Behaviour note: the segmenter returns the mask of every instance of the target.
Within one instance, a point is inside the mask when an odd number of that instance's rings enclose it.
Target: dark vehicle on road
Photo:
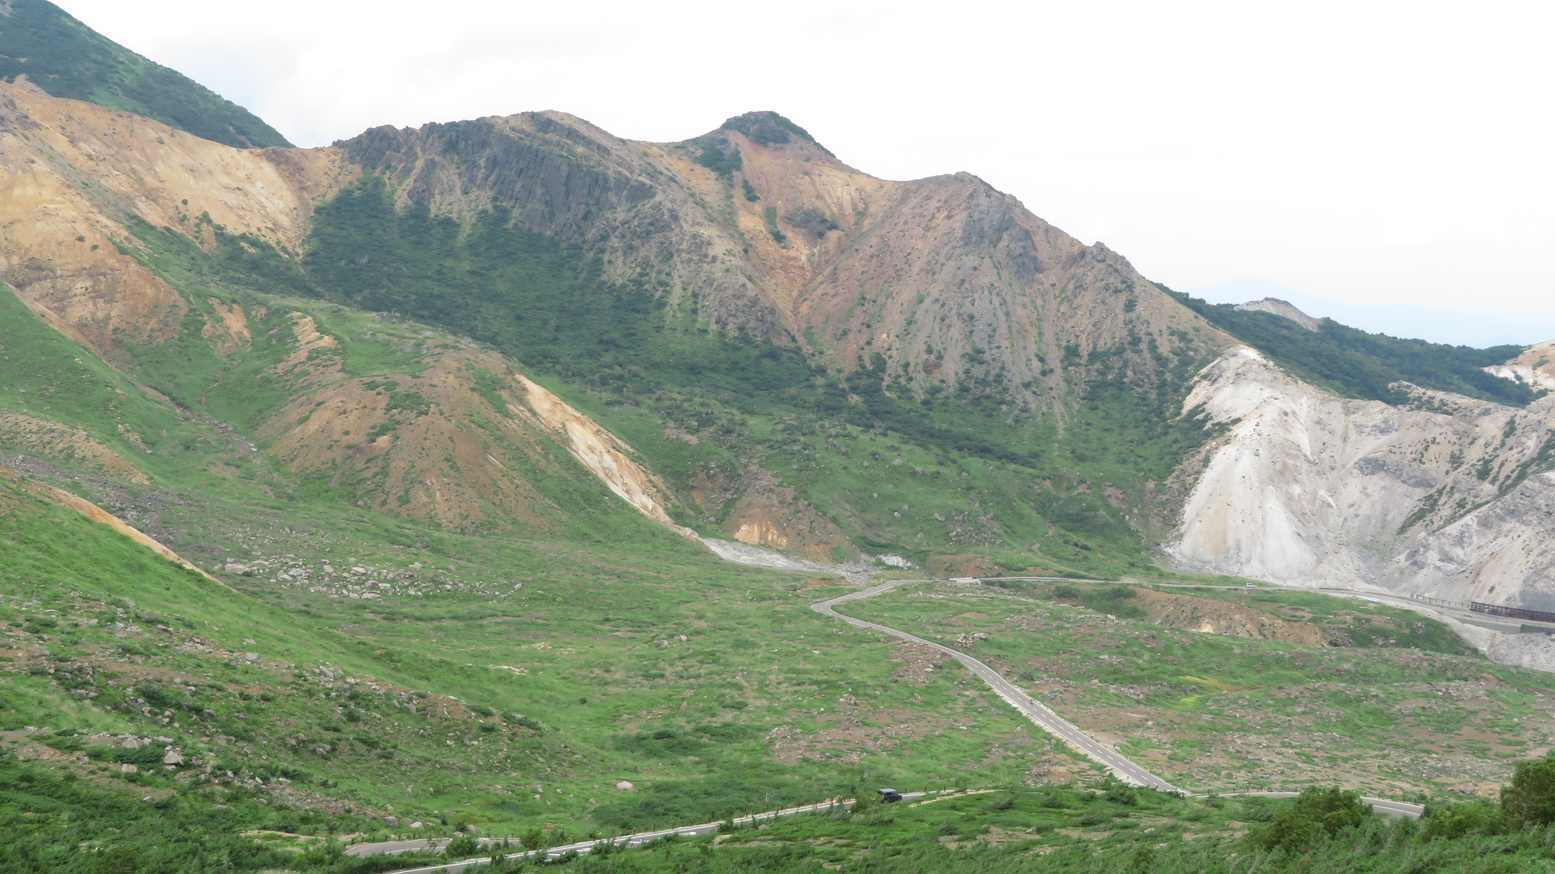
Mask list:
[[[879,790],[880,800],[884,803],[894,803],[903,800],[902,794],[898,791],[891,788],[883,788]]]

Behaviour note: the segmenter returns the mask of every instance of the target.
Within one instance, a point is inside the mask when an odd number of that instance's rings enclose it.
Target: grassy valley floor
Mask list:
[[[844,612],[924,636],[978,656],[1061,714],[1167,779],[1195,791],[1282,788],[1333,782],[1383,797],[1414,798],[1493,792],[1518,758],[1541,755],[1555,745],[1555,727],[1546,716],[1555,702],[1555,676],[1495,665],[1469,649],[1438,623],[1401,610],[1301,593],[1235,590],[1182,590],[1072,584],[1008,583],[1001,587],[943,582],[903,589],[877,599],[847,605]],[[953,664],[926,656],[936,670],[957,670]]]

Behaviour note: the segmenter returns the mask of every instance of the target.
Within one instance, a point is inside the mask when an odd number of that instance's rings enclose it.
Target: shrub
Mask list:
[[[1555,823],[1555,755],[1540,759],[1521,762],[1516,767],[1511,784],[1502,788],[1500,798],[1502,813],[1510,830],[1516,831],[1529,826],[1543,826]]]
[[[1423,835],[1427,840],[1444,839],[1456,839],[1475,834],[1492,834],[1499,830],[1502,818],[1499,810],[1491,804],[1482,800],[1428,809],[1424,821]]]
[[[479,852],[480,847],[476,838],[468,834],[461,834],[452,839],[446,846],[443,854],[450,859],[470,858]]]
[[[1128,785],[1109,773],[1103,784],[1103,794],[1107,801],[1117,804],[1131,806],[1137,804],[1138,796],[1134,788]]]
[[[1343,790],[1336,787],[1310,787],[1302,791],[1291,806],[1278,812],[1268,824],[1255,831],[1251,836],[1253,842],[1264,849],[1300,852],[1340,832],[1364,824],[1371,812],[1357,793]]]

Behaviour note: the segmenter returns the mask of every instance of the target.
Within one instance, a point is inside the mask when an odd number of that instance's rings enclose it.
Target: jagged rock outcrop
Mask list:
[[[936,384],[1008,392],[1057,408],[1096,382],[1150,390],[1166,379],[1176,361],[1203,363],[1230,342],[1137,274],[1125,259],[1100,244],[1088,247],[1030,213],[1017,201],[967,173],[893,185],[836,258],[822,265],[800,294],[798,323],[828,359],[850,370],[879,361],[887,377],[923,389]]]
[[[726,332],[745,332],[773,342],[789,339],[781,316],[764,300],[742,259],[742,241],[712,217],[710,204],[693,183],[709,172],[693,163],[689,155],[670,148],[621,140],[575,117],[554,111],[404,129],[375,128],[336,147],[352,164],[390,179],[399,202],[467,220],[489,210],[506,210],[514,226],[577,246],[602,259],[607,279],[640,284]]]

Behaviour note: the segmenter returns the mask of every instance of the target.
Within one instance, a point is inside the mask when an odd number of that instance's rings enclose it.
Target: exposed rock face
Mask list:
[[[782,486],[766,471],[756,469],[748,471],[739,489],[740,494],[728,511],[724,529],[735,540],[741,543],[797,553],[818,561],[830,561],[838,551],[851,556],[857,552],[840,529],[803,501],[792,489]]]
[[[563,401],[554,394],[521,374],[514,374],[513,379],[520,388],[525,406],[516,408],[510,404],[508,412],[535,419],[544,427],[561,435],[570,454],[611,490],[645,516],[690,539],[695,539],[694,533],[672,521],[665,507],[666,490],[661,482],[633,459],[635,452],[623,441]]]
[[[1506,363],[1485,368],[1486,372],[1501,378],[1525,384],[1535,389],[1550,391],[1555,391],[1555,340],[1530,347],[1517,357]]]
[[[1096,381],[1151,389],[1163,378],[1164,364],[1182,357],[1203,363],[1230,342],[1142,278],[1123,259],[1100,244],[1087,247],[1023,209],[1019,202],[967,173],[894,185],[838,257],[822,265],[801,293],[798,317],[803,336],[820,338],[822,353],[846,370],[868,365],[878,355],[888,376],[922,389],[932,384],[996,386],[1055,407]]]
[[[515,226],[585,248],[602,258],[607,278],[640,282],[721,329],[781,341],[788,337],[780,317],[758,292],[742,261],[740,239],[718,223],[698,190],[681,178],[708,174],[686,155],[667,148],[621,140],[575,117],[547,111],[408,129],[376,128],[339,145],[339,151],[353,164],[390,178],[402,203],[424,206],[436,214],[469,218],[489,209],[508,210]]]
[[[967,173],[903,183],[876,179],[843,164],[795,125],[771,113],[748,113],[701,137],[674,145],[626,141],[560,112],[527,114],[402,130],[378,127],[337,147],[349,163],[388,177],[400,201],[464,219],[491,209],[508,210],[515,225],[598,253],[612,279],[638,281],[724,331],[802,346],[816,359],[844,372],[882,364],[882,379],[917,388],[965,384],[1056,407],[1093,382],[1120,382],[1151,389],[1182,355],[1201,365],[1231,342],[1138,275],[1125,260],[1100,245],[1087,247],[1026,211],[1019,202]]]
[[[1291,377],[1245,346],[1229,353],[1204,370],[1186,404],[1201,405],[1229,431],[1204,452],[1202,474],[1197,475],[1169,553],[1186,567],[1301,584],[1368,584],[1450,598],[1555,608],[1555,584],[1547,573],[1555,564],[1555,475],[1555,396],[1519,409],[1414,388],[1410,407],[1337,398]]]
[[[1321,320],[1314,318],[1287,301],[1276,298],[1265,298],[1260,300],[1248,302],[1238,305],[1237,309],[1245,311],[1264,312],[1282,317],[1298,324],[1308,331],[1317,332],[1321,326]]]

